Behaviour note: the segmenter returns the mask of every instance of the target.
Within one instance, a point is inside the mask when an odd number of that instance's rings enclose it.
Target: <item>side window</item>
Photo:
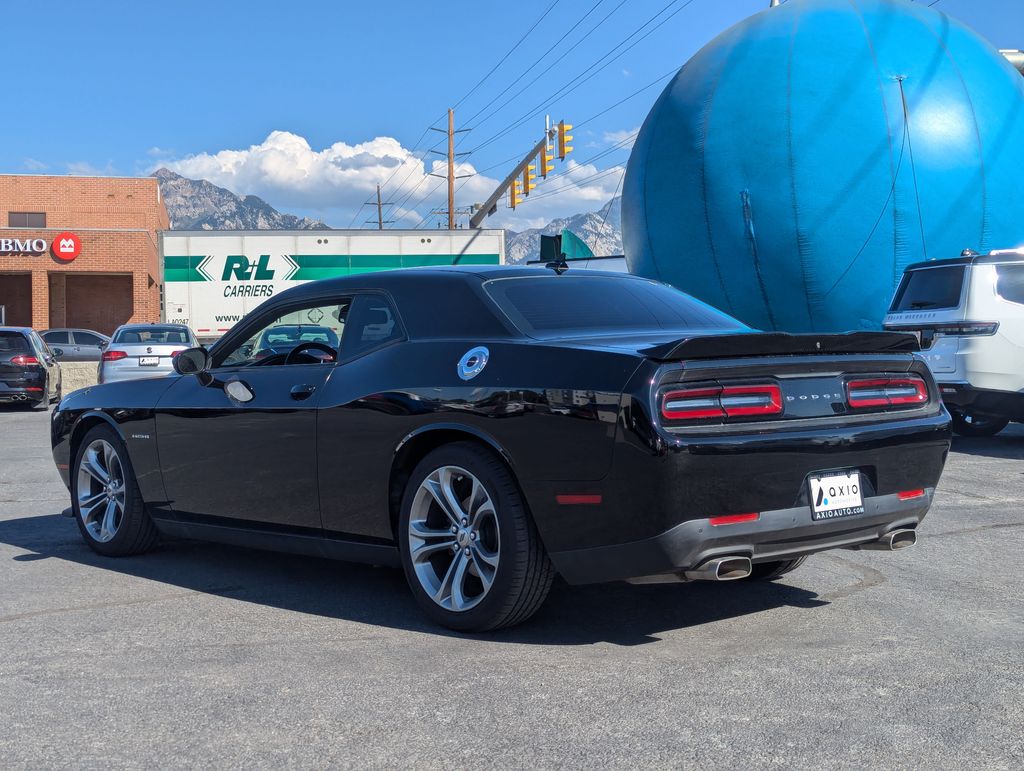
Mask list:
[[[363,294],[355,297],[347,320],[345,336],[342,342],[342,359],[347,360],[355,357],[404,337],[404,333],[397,315],[390,301],[382,295],[374,294]]]
[[[69,333],[66,331],[58,331],[54,332],[49,332],[42,335],[43,339],[49,344],[54,345],[60,345],[69,344]]]
[[[46,344],[34,330],[29,334],[29,338],[38,355],[43,355],[47,356],[52,355],[50,349]]]
[[[997,265],[996,293],[1002,298],[1008,301],[1024,305],[1024,265]]]
[[[260,366],[272,366],[286,364],[322,364],[336,361],[341,338],[347,323],[350,301],[346,299],[325,304],[321,301],[312,306],[302,306],[263,320],[252,328],[247,339],[215,357],[214,366],[229,367]],[[294,356],[289,355],[298,348]]]
[[[77,331],[73,333],[76,344],[80,345],[97,346],[101,344],[102,338],[89,332]]]

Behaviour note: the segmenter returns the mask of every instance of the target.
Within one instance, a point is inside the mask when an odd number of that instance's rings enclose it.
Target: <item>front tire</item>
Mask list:
[[[145,508],[125,445],[115,431],[108,425],[100,425],[89,430],[79,445],[71,475],[73,512],[83,538],[94,551],[105,556],[126,556],[142,553],[151,549],[157,543],[158,533]]]
[[[1004,429],[1009,424],[1009,419],[985,415],[976,415],[957,411],[951,413],[953,430],[960,436],[977,438],[994,436]]]
[[[401,506],[398,535],[403,567],[413,595],[429,617],[436,623],[460,631],[488,631],[521,623],[534,614],[545,600],[555,575],[515,480],[506,466],[492,451],[469,441],[442,446],[426,456],[415,468],[406,487]]]

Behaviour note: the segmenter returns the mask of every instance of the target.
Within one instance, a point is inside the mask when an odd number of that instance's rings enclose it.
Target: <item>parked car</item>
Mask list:
[[[100,361],[101,355],[104,349],[110,342],[110,337],[92,330],[73,328],[48,329],[39,334],[50,347],[59,346],[63,352],[61,360],[65,362],[77,362]]]
[[[967,250],[960,257],[915,263],[907,267],[885,320],[885,329],[914,332],[920,338],[923,354],[938,382],[941,395],[952,416],[954,431],[965,436],[989,436],[998,433],[1011,421],[1024,421],[1024,250],[994,251],[983,255]]]
[[[124,555],[147,551],[161,533],[403,567],[415,599],[432,619],[457,630],[485,630],[522,622],[540,607],[557,572],[572,584],[608,581],[771,579],[792,570],[812,553],[835,548],[894,550],[911,545],[931,503],[949,446],[949,419],[913,335],[878,332],[802,335],[760,333],[671,287],[622,273],[483,266],[389,271],[307,283],[266,300],[210,349],[192,348],[175,358],[176,377],[100,386],[67,396],[52,421],[53,453],[84,540],[101,555]],[[344,324],[339,346],[313,341],[258,359],[254,341],[296,311],[332,316]]]
[[[103,383],[165,376],[173,373],[172,359],[182,351],[198,345],[195,335],[188,326],[172,324],[125,324],[116,330],[110,342],[103,351],[98,368],[98,383]]]
[[[34,329],[22,327],[0,327],[0,403],[18,402],[32,405],[37,409],[48,409],[50,402],[61,400],[62,394],[61,368],[57,359],[64,352],[59,348],[51,350]]]

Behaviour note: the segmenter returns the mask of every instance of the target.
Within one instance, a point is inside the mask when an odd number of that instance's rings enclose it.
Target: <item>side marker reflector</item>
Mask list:
[[[759,513],[745,513],[743,514],[727,515],[712,517],[709,520],[710,525],[715,526],[733,524],[759,520]]]
[[[556,502],[561,505],[598,505],[602,503],[602,495],[598,494],[562,494],[556,496]]]
[[[902,491],[897,493],[898,500],[908,500],[922,497],[926,494],[924,489],[915,489],[917,490]]]

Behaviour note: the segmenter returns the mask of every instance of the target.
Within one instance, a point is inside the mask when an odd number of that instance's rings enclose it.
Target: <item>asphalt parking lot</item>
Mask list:
[[[115,560],[97,557],[82,543],[74,522],[59,515],[69,501],[49,456],[47,415],[0,406],[0,753],[5,767],[279,766],[813,767],[1020,768],[1024,763],[1024,608],[1020,580],[1024,563],[1024,427],[1013,426],[991,440],[958,440],[918,546],[900,553],[840,551],[822,554],[775,584],[556,587],[543,611],[523,627],[487,636],[461,637],[428,625],[415,607],[400,572],[191,542],[172,542],[143,557]]]

